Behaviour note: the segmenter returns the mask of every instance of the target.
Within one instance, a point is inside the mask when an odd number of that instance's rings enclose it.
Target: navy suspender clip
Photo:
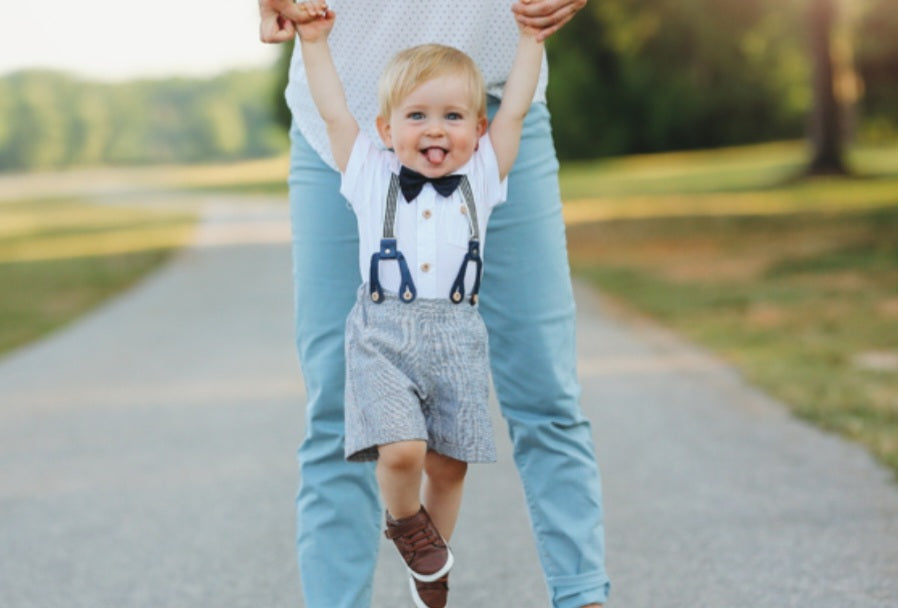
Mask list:
[[[397,240],[393,238],[383,238],[380,243],[380,250],[372,254],[369,277],[369,287],[371,300],[380,304],[383,300],[383,292],[379,282],[379,261],[384,260],[396,260],[399,265],[401,278],[400,287],[400,296],[403,301],[410,302],[416,298],[416,290],[406,261],[403,254],[397,249]]]
[[[482,259],[479,253],[480,248],[479,241],[475,239],[469,240],[468,249],[453,285],[450,298],[452,302],[457,304],[461,302],[464,297],[465,289],[465,279],[466,271],[470,262],[476,263],[476,271],[475,280],[470,299],[470,304],[474,306],[477,302],[482,270]]]

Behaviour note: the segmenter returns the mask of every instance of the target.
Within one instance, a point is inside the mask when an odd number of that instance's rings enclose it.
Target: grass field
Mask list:
[[[898,475],[898,147],[857,150],[851,162],[862,178],[792,181],[803,159],[803,148],[788,143],[710,152],[658,155],[567,167],[561,179],[569,225],[569,244],[574,271],[594,281],[606,295],[669,326],[720,354],[744,373],[749,380],[789,405],[798,416],[863,443]]]
[[[163,262],[190,237],[195,217],[190,213],[94,204],[77,199],[53,198],[47,199],[8,201],[0,203],[0,347],[0,354],[27,343],[72,320],[108,297],[126,288]]]

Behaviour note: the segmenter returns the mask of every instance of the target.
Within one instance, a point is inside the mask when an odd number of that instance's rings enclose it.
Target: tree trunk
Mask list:
[[[843,148],[840,109],[834,88],[834,69],[831,40],[836,11],[835,0],[810,0],[809,20],[813,71],[813,107],[810,124],[810,140],[812,151],[812,158],[807,170],[809,174],[843,174],[847,173],[843,157]]]

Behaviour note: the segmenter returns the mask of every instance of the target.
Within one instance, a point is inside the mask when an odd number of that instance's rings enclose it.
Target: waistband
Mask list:
[[[378,315],[379,311],[392,316],[400,315],[403,311],[421,316],[429,316],[445,318],[450,317],[463,317],[479,314],[478,305],[471,305],[468,300],[458,304],[451,302],[448,296],[444,298],[426,298],[418,297],[411,302],[401,301],[397,293],[385,290],[383,292],[383,301],[376,303],[371,300],[367,281],[358,288],[356,302],[372,315]]]

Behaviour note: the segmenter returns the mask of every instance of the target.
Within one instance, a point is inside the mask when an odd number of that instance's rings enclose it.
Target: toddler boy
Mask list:
[[[524,28],[499,109],[488,126],[484,80],[470,57],[453,48],[439,45],[423,45],[400,52],[383,71],[379,91],[380,111],[376,125],[386,151],[362,134],[348,106],[326,39],[336,19],[323,1],[300,4],[304,19],[296,24],[310,91],[327,130],[334,160],[342,175],[341,192],[350,203],[358,219],[362,284],[346,325],[346,455],[349,460],[377,460],[376,475],[386,510],[386,535],[394,541],[408,567],[411,594],[418,608],[441,608],[446,605],[449,572],[455,560],[446,542],[456,524],[467,463],[496,460],[487,406],[489,367],[486,329],[477,310],[486,223],[494,206],[505,200],[507,175],[517,154],[523,122],[534,95],[542,58],[542,46],[534,32]]]

